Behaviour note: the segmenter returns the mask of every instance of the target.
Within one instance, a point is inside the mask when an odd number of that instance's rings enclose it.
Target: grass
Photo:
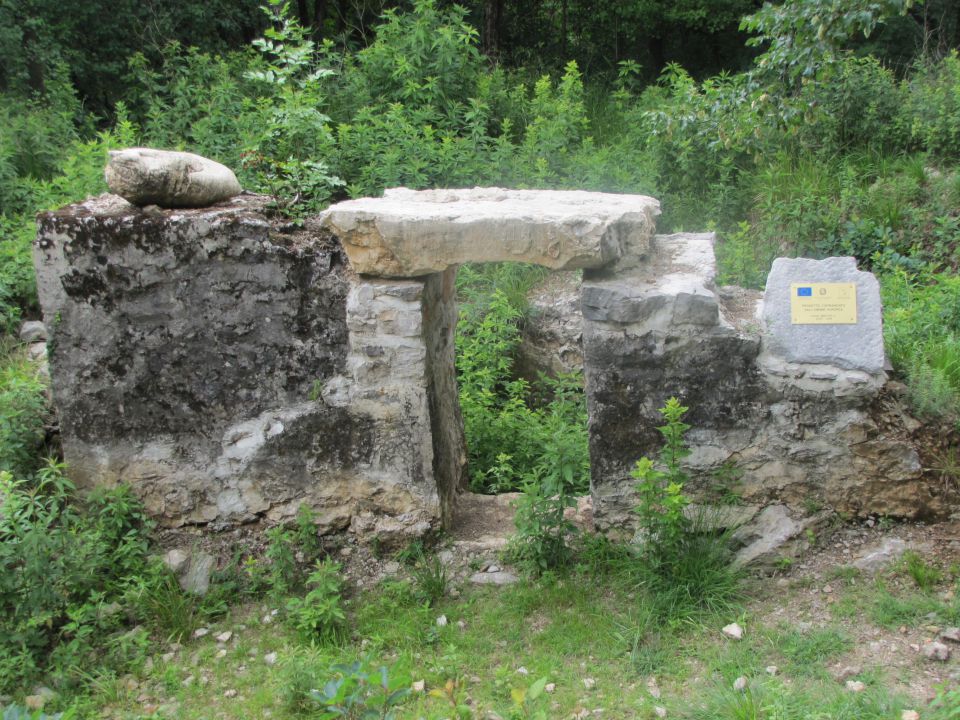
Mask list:
[[[790,668],[794,674],[801,675],[822,676],[824,664],[842,655],[852,644],[844,633],[834,628],[821,628],[804,633],[794,629],[787,630],[779,639],[778,645]]]
[[[137,677],[99,677],[88,694],[73,700],[74,717],[173,718],[323,717],[309,694],[344,673],[333,666],[362,661],[379,683],[379,666],[386,667],[390,688],[425,687],[398,701],[395,718],[435,720],[451,717],[456,705],[471,708],[470,717],[484,718],[491,711],[502,717],[569,717],[583,710],[610,718],[653,718],[656,705],[667,708],[668,716],[690,720],[793,719],[867,720],[899,717],[901,709],[917,707],[895,689],[902,679],[883,666],[867,667],[858,677],[868,685],[863,693],[850,693],[828,670],[836,664],[846,664],[857,642],[850,634],[865,625],[887,628],[902,622],[928,623],[927,612],[937,612],[944,620],[956,617],[957,607],[928,592],[895,585],[903,571],[894,568],[882,582],[836,583],[837,605],[849,601],[860,613],[845,623],[799,628],[794,618],[767,625],[752,612],[807,594],[801,583],[777,591],[756,582],[751,590],[762,597],[737,610],[673,623],[660,620],[656,600],[623,577],[623,569],[596,573],[583,566],[564,575],[551,574],[503,588],[462,587],[460,596],[440,595],[429,605],[410,569],[410,579],[392,579],[352,595],[345,604],[349,619],[349,637],[341,646],[306,643],[294,630],[278,620],[263,624],[271,605],[235,607],[200,640],[185,640],[182,648],[164,643]],[[544,678],[556,688],[529,701],[521,712],[513,697]],[[741,642],[723,638],[719,628],[735,620],[748,629]],[[217,643],[214,636],[225,629],[235,632],[229,643]],[[746,678],[746,690],[734,690],[734,680]],[[448,618],[446,626],[436,625],[440,614]],[[772,677],[766,669],[773,664],[780,668]],[[953,718],[941,711],[932,718]],[[651,677],[659,696],[651,694]]]

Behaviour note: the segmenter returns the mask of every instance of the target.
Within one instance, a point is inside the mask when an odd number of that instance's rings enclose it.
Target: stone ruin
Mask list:
[[[859,516],[874,512],[913,518],[943,511],[943,502],[923,479],[907,417],[886,391],[877,281],[848,258],[776,261],[764,297],[738,288],[716,288],[713,234],[656,235],[657,200],[641,196],[495,189],[412,191],[400,188],[380,198],[343,202],[298,226],[273,217],[268,198],[247,193],[204,209],[138,208],[111,194],[39,216],[35,255],[40,300],[50,336],[49,361],[69,475],[81,486],[129,483],[164,526],[205,525],[217,530],[258,520],[281,522],[306,503],[315,509],[322,532],[348,531],[386,541],[418,536],[451,523],[458,494],[467,490],[466,448],[454,377],[455,274],[461,262],[522,261],[561,271],[581,270],[582,354],[588,404],[594,523],[602,531],[630,526],[633,502],[630,470],[641,454],[653,455],[660,445],[658,408],[673,394],[691,408],[688,466],[705,493],[716,469],[735,464],[742,476],[737,489],[752,515],[771,503],[807,511],[822,506]],[[859,316],[853,325],[793,324],[790,319],[792,282],[853,283]]]

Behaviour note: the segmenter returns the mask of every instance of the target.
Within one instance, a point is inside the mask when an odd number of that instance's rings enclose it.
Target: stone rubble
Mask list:
[[[744,635],[744,629],[737,623],[732,623],[722,627],[722,633],[727,637],[734,640],[741,640]]]

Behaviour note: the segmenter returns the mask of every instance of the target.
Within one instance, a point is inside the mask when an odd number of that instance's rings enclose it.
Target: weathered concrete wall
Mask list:
[[[685,420],[696,429],[688,438],[695,452],[690,459],[699,465],[718,465],[731,454],[723,445],[746,447],[752,438],[752,429],[761,413],[762,383],[755,362],[760,346],[759,334],[753,328],[736,328],[723,314],[711,281],[715,273],[712,234],[655,236],[649,265],[626,276],[600,273],[585,274],[582,297],[584,358],[589,419],[594,520],[601,527],[619,527],[633,523],[635,500],[630,472],[641,455],[654,457],[663,440],[656,428],[664,422],[658,411],[669,397],[675,396],[692,409]]]
[[[311,223],[304,231],[267,220],[265,197],[243,196],[211,209],[181,211],[140,210],[111,195],[41,216],[35,255],[44,318],[52,333],[50,366],[70,476],[81,485],[129,483],[164,524],[202,523],[223,524],[290,517],[304,501],[318,510],[321,526],[332,531],[353,525],[384,534],[421,534],[441,521],[431,436],[426,345],[423,338],[424,301],[436,310],[428,330],[441,365],[452,363],[452,279],[419,280],[380,285],[359,280],[350,270],[337,240]],[[452,462],[446,459],[451,484],[459,483]]]

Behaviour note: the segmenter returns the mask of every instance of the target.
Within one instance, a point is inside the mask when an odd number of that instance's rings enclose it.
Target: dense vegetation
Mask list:
[[[224,611],[223,598],[310,591],[288,609],[297,632],[335,639],[341,635],[336,570],[322,564],[307,578],[296,576],[290,548],[308,546],[310,559],[320,557],[304,530],[277,530],[264,557],[223,580],[224,593],[197,604],[147,558],[148,522],[123,490],[78,501],[58,464],[38,461],[47,448],[45,382],[14,338],[20,321],[38,315],[30,253],[34,213],[104,191],[102,172],[107,149],[133,145],[186,148],[233,166],[245,187],[274,195],[277,210],[298,219],[339,198],[374,194],[397,184],[411,187],[492,185],[646,193],[662,199],[661,229],[717,229],[723,281],[759,287],[775,255],[852,255],[882,278],[888,353],[909,386],[916,412],[926,419],[955,423],[960,405],[960,55],[960,9],[945,0],[915,6],[908,0],[804,0],[762,8],[750,0],[596,3],[573,0],[387,3],[271,0],[262,11],[252,2],[110,2],[111,25],[99,22],[107,3],[0,0],[0,329],[4,331],[0,393],[0,692],[20,689],[49,670],[61,687],[84,686],[101,670],[119,672],[143,660],[149,634],[184,635],[196,621]],[[525,293],[540,276],[526,267],[463,268],[457,365],[476,490],[524,489],[517,557],[539,573],[570,562],[562,509],[587,483],[585,415],[576,377],[529,382],[515,377],[511,360],[526,311]],[[637,477],[650,491],[646,519],[655,523],[664,483],[650,466]],[[660,567],[691,546],[682,532],[667,557],[646,563]],[[666,571],[649,582],[672,583]]]

